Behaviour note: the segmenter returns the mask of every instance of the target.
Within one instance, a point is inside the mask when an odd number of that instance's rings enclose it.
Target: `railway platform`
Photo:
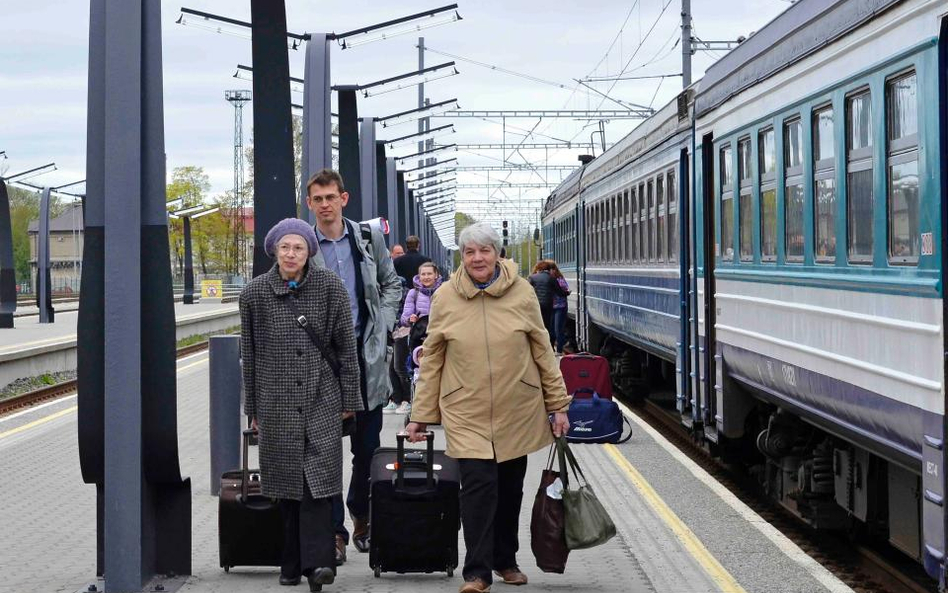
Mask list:
[[[529,547],[529,516],[546,452],[531,457],[522,509],[519,562],[531,583],[523,591],[569,591],[711,593],[807,593],[852,591],[738,500],[634,415],[632,440],[619,446],[574,446],[591,483],[617,525],[619,535],[602,547],[572,552],[564,575],[541,573],[536,567]],[[33,591],[70,593],[104,588],[95,578],[95,490],[81,480],[77,449],[76,401],[74,395],[0,418],[0,474],[10,479],[6,502],[0,509],[0,519],[6,535],[0,551],[0,593]],[[218,566],[217,499],[210,494],[208,419],[208,360],[205,352],[178,359],[178,431],[182,472],[192,478],[192,576],[166,583],[165,589],[192,593],[288,591],[277,583],[278,569],[234,568],[227,574]],[[376,580],[368,566],[368,557],[349,546],[349,561],[341,567],[336,582],[324,591],[411,592],[456,591],[461,583],[458,570],[454,576],[384,574]],[[386,415],[382,444],[393,443],[404,416]],[[505,591],[508,586],[497,583],[493,591]],[[461,561],[463,557],[463,539],[459,533]],[[438,430],[436,444],[445,442]],[[305,591],[305,584],[289,591]]]

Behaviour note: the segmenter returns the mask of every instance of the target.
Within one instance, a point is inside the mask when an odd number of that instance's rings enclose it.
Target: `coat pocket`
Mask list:
[[[542,388],[538,385],[535,385],[523,379],[520,379],[519,382],[521,385],[521,387],[526,387],[535,390],[539,390]]]
[[[441,393],[440,397],[441,401],[447,399],[453,395],[456,394],[463,389],[463,385],[459,385],[459,386],[449,389]]]

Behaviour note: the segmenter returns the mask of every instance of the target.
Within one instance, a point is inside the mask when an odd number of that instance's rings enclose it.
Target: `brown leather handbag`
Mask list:
[[[560,477],[560,473],[552,468],[557,453],[556,446],[552,444],[546,469],[542,473],[540,483],[533,505],[530,529],[531,533],[531,548],[539,568],[544,572],[564,573],[569,553],[565,538],[565,513],[562,499],[551,497],[547,489]],[[565,486],[565,478],[560,482]]]

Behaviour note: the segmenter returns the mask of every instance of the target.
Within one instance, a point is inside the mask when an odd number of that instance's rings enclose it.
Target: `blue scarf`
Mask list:
[[[495,272],[492,278],[488,282],[484,283],[480,283],[472,281],[478,289],[483,290],[487,288],[496,281],[499,276],[500,272],[500,268],[498,264],[495,268]]]

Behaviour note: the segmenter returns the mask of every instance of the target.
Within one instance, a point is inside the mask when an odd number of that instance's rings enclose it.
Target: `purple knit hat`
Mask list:
[[[313,227],[303,220],[296,218],[286,218],[277,223],[267,234],[265,238],[265,253],[271,257],[275,256],[277,243],[285,236],[289,234],[293,234],[301,236],[307,243],[310,257],[314,255],[318,249],[318,240]]]

